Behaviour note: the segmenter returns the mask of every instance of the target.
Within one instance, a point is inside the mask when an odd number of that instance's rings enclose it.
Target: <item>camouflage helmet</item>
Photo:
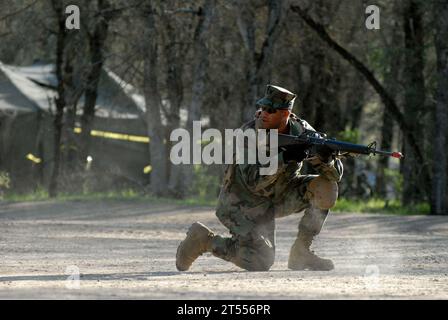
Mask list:
[[[272,85],[268,84],[266,88],[265,96],[256,102],[256,106],[269,106],[275,109],[287,109],[291,110],[293,107],[294,101],[297,95],[293,93],[284,88],[277,86]]]

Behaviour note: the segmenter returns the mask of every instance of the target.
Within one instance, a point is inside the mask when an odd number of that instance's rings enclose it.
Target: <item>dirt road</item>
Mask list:
[[[277,220],[277,251],[275,264],[270,272],[248,272],[209,255],[200,256],[189,272],[177,272],[175,268],[175,251],[189,225],[196,220],[204,222],[218,232],[226,233],[211,209],[158,205],[142,201],[109,201],[35,202],[0,204],[0,298],[62,299],[113,299],[120,298],[141,299],[342,299],[448,298],[448,217],[335,214],[329,217],[323,231],[313,247],[320,255],[333,259],[336,269],[329,272],[289,271],[286,266],[289,249],[295,238],[300,214]]]

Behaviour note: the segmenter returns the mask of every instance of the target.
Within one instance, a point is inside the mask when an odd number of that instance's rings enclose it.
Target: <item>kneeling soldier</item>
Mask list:
[[[181,271],[188,270],[194,261],[205,252],[210,252],[215,256],[230,262],[248,271],[267,271],[273,265],[275,256],[275,219],[306,210],[298,226],[299,232],[289,254],[288,268],[294,270],[332,270],[334,266],[331,260],[318,257],[310,249],[314,237],[319,234],[331,207],[335,205],[338,195],[338,183],[342,177],[343,167],[340,160],[332,157],[332,151],[323,146],[316,149],[316,155],[306,159],[306,153],[298,147],[291,147],[280,150],[278,157],[279,164],[276,174],[263,176],[259,174],[260,164],[232,164],[227,167],[219,198],[216,214],[218,218],[230,231],[232,237],[223,237],[214,233],[202,223],[196,222],[189,228],[186,238],[179,245],[176,256],[176,268]],[[296,95],[281,87],[268,85],[265,96],[257,102],[259,108],[253,121],[243,125],[242,129],[278,129],[279,133],[299,135],[306,130],[315,130],[305,121],[299,118],[291,112]],[[300,171],[305,158],[318,173],[318,175],[301,175]]]

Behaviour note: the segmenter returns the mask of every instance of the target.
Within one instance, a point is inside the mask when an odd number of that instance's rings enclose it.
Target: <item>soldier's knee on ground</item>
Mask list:
[[[325,210],[332,208],[335,204],[338,197],[338,186],[335,181],[331,181],[321,176],[319,176],[310,181],[307,187],[307,197],[313,205],[320,209]]]
[[[243,262],[241,267],[246,270],[249,271],[268,271],[272,266],[274,262],[274,255],[273,251],[261,256],[253,256],[252,258],[248,259]]]
[[[268,271],[274,263],[275,257],[275,250],[271,243],[265,243],[261,245],[258,243],[256,247],[241,247],[233,261],[236,265],[248,271]]]

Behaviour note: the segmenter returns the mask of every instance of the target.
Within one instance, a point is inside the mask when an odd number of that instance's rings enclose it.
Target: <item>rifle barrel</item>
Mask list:
[[[399,159],[404,158],[403,154],[399,152],[393,152],[378,150],[376,150],[375,146],[375,142],[367,146],[365,145],[361,145],[333,139],[327,139],[315,134],[311,135],[303,134],[305,135],[298,136],[278,134],[279,141],[279,146],[284,146],[298,144],[309,145],[325,145],[335,151],[338,151],[350,153],[370,155],[371,154],[377,154],[386,156],[390,156]]]
[[[360,145],[336,140],[329,139],[325,139],[325,145],[336,151],[340,151],[347,152],[365,154],[369,154],[373,151],[372,150],[369,146]]]

